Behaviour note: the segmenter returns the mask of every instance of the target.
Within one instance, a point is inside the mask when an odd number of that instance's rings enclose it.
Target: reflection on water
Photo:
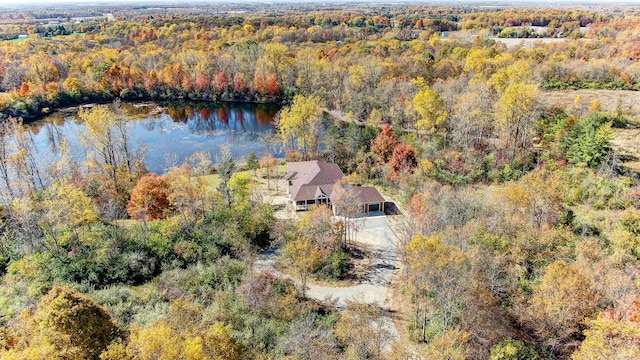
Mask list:
[[[137,148],[145,147],[145,163],[151,172],[163,173],[166,158],[174,158],[181,162],[188,156],[197,151],[211,152],[213,159],[222,144],[228,145],[236,159],[241,160],[253,151],[260,155],[265,151],[265,139],[274,132],[273,120],[280,107],[274,105],[226,103],[206,106],[189,104],[168,106],[158,109],[157,105],[122,104],[122,107],[131,118],[127,125],[130,137]],[[72,157],[81,163],[86,157],[86,152],[80,140],[80,133],[86,130],[84,124],[78,120],[75,114],[55,114],[29,126],[39,154],[56,154],[65,139],[67,143]],[[281,152],[270,149],[277,156],[282,156]]]

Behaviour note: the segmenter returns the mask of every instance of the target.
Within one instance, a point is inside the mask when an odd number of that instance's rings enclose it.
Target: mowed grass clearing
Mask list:
[[[579,90],[566,90],[544,91],[541,94],[540,99],[544,108],[549,109],[556,108],[565,109],[572,108],[577,97],[581,96],[581,103],[587,106],[591,101],[596,100],[601,103],[601,110],[606,113],[613,114],[620,112],[624,113],[632,117],[640,117],[640,92],[627,90],[601,90],[581,89]]]

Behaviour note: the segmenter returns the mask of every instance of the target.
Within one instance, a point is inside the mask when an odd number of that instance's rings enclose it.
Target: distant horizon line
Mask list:
[[[561,0],[557,1],[549,0],[544,1],[534,0],[425,0],[384,0],[380,1],[360,0],[313,0],[309,1],[299,0],[190,0],[183,1],[167,0],[153,0],[149,1],[139,0],[31,0],[0,0],[0,6],[15,6],[19,7],[32,6],[45,6],[55,4],[60,5],[66,4],[83,5],[87,6],[111,4],[118,5],[143,5],[166,4],[176,5],[221,4],[302,4],[322,3],[343,4],[363,3],[378,4],[421,4],[419,3],[439,5],[441,4],[462,5],[483,5],[483,4],[512,6],[519,5],[535,5],[541,7],[552,7],[556,5],[598,5],[608,7],[613,7],[621,5],[640,5],[640,0],[618,0],[615,5],[603,0]]]

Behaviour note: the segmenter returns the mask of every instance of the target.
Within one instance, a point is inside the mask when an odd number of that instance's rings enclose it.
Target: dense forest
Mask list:
[[[0,359],[634,359],[640,357],[640,188],[637,174],[628,166],[612,144],[618,132],[640,126],[640,113],[633,104],[610,95],[640,91],[640,10],[630,7],[596,9],[326,5],[318,9],[292,4],[248,11],[213,12],[211,7],[196,9],[133,7],[74,10],[24,10],[0,13],[0,110],[2,114],[0,155]],[[286,148],[286,160],[322,160],[337,163],[351,183],[376,185],[398,209],[390,216],[397,237],[399,260],[390,308],[356,302],[337,307],[333,299],[315,300],[304,292],[308,281],[341,284],[349,280],[358,250],[355,223],[333,218],[330,210],[320,207],[283,219],[270,201],[283,173],[283,161],[269,153],[252,155],[240,164],[224,146],[217,154],[195,153],[163,174],[149,173],[126,127],[133,101],[272,102],[284,106],[277,117],[278,132],[270,141]],[[74,161],[61,141],[61,156],[44,168],[24,123],[75,105],[74,119],[87,125],[81,136],[90,156],[84,162]],[[254,269],[257,257],[269,247],[277,247],[282,275]],[[394,314],[395,333],[382,325],[390,309]],[[509,47],[501,38],[523,39]],[[567,104],[556,100],[561,95],[573,99]]]

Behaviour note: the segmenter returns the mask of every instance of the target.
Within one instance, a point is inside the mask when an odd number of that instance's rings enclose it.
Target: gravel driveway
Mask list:
[[[308,283],[306,295],[311,298],[322,301],[330,298],[335,301],[337,309],[342,309],[345,303],[350,300],[372,304],[377,304],[384,309],[390,284],[397,267],[397,238],[387,217],[381,211],[356,220],[362,222],[362,228],[358,231],[356,241],[371,250],[373,257],[372,270],[360,284],[346,287],[338,287],[324,286]],[[263,271],[268,270],[280,275],[285,276],[276,270],[275,262],[278,250],[268,249],[260,254],[254,265],[255,271]],[[395,337],[400,338],[389,313],[386,313],[384,324]]]
[[[357,234],[357,242],[364,245],[371,250],[373,257],[372,271],[361,284],[348,287],[333,287],[308,284],[307,296],[320,300],[330,297],[337,301],[336,305],[341,308],[347,300],[354,300],[378,305],[384,307],[387,296],[388,289],[395,271],[397,258],[396,237],[386,216],[382,213],[374,213],[369,216],[358,220],[364,222],[363,227]]]

